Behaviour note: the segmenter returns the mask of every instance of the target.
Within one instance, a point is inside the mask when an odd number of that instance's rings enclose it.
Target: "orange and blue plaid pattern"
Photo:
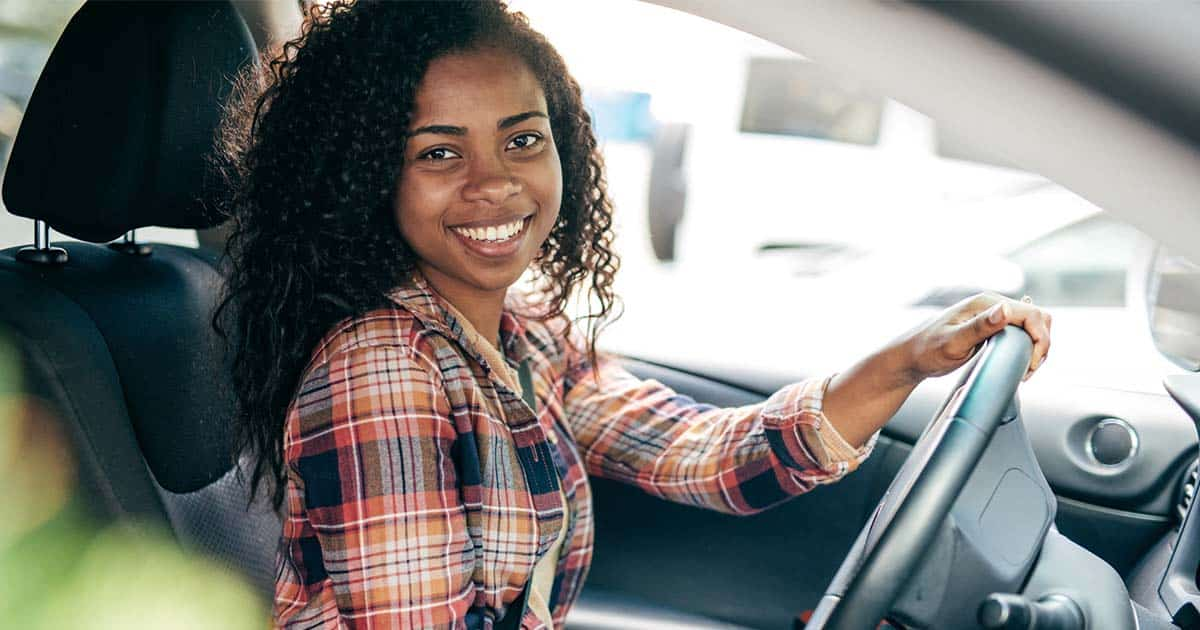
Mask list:
[[[546,553],[566,519],[566,533],[549,602],[555,627],[560,627],[581,590],[592,554],[593,526],[588,474],[621,480],[668,500],[736,514],[752,514],[847,474],[868,456],[876,440],[853,449],[825,422],[819,406],[828,379],[814,379],[783,388],[761,404],[726,410],[700,404],[655,381],[634,378],[614,359],[601,354],[593,372],[578,330],[562,320],[539,321],[512,295],[501,318],[501,340],[505,357],[513,366],[528,362],[536,405],[532,408],[503,381],[465,337],[463,328],[418,273],[391,294],[395,304],[339,323],[319,344],[303,374],[285,423],[286,514],[279,552],[274,613],[277,626],[293,628],[491,628],[526,586],[536,561]],[[530,630],[546,626],[528,609],[521,624]]]

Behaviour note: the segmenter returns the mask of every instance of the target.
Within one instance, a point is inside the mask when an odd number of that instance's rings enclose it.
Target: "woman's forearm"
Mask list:
[[[948,374],[964,364],[973,354],[975,349],[989,337],[1010,324],[1021,326],[1035,344],[1025,378],[1029,377],[1042,363],[1050,347],[1050,315],[1027,302],[1017,302],[995,294],[981,294],[957,303],[932,320],[913,329],[832,379],[824,396],[822,408],[828,421],[851,446],[860,447],[892,417],[919,383],[926,378]]]
[[[921,380],[911,372],[903,343],[896,342],[862,360],[832,379],[824,397],[822,408],[827,420],[851,446],[860,447],[893,416]]]

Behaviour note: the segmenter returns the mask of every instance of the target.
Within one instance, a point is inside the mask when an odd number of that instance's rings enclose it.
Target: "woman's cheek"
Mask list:
[[[423,173],[414,169],[401,184],[398,196],[397,214],[400,225],[401,234],[412,240],[416,236],[440,230],[442,213],[439,208],[445,207],[444,201],[448,196],[445,185],[438,182],[427,173]]]
[[[553,227],[561,210],[563,194],[563,182],[561,161],[555,145],[551,139],[547,149],[545,157],[545,177],[540,183],[543,188],[539,196],[544,210],[548,210],[547,215],[547,236]]]

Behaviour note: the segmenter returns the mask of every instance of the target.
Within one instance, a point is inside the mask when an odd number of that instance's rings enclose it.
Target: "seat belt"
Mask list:
[[[504,617],[494,625],[494,630],[520,630],[520,624],[528,605],[528,592],[532,584],[533,574],[532,571],[529,578],[517,599],[511,603]],[[519,363],[518,378],[522,391],[522,397],[525,403],[536,413],[536,398],[533,391],[532,376],[528,358]]]
[[[518,373],[518,378],[522,391],[522,398],[530,408],[536,415],[536,397],[534,396],[531,370],[529,366],[529,359],[525,359],[520,362]]]
[[[527,596],[531,581],[529,581],[522,590],[520,595],[511,603],[506,612],[505,616],[494,624],[493,630],[520,630],[521,626],[521,621],[527,608]]]

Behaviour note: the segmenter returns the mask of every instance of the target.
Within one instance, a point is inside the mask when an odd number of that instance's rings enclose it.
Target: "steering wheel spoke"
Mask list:
[[[921,627],[935,622],[937,627],[973,627],[975,606],[989,593],[1014,589],[1031,567],[1038,547],[1054,518],[1054,497],[1041,474],[1020,421],[1016,393],[1032,351],[1032,341],[1022,329],[1010,325],[990,339],[965,370],[956,387],[921,436],[852,547],[805,628],[842,630],[872,628],[891,612],[899,621]],[[970,618],[969,626],[946,621]]]

